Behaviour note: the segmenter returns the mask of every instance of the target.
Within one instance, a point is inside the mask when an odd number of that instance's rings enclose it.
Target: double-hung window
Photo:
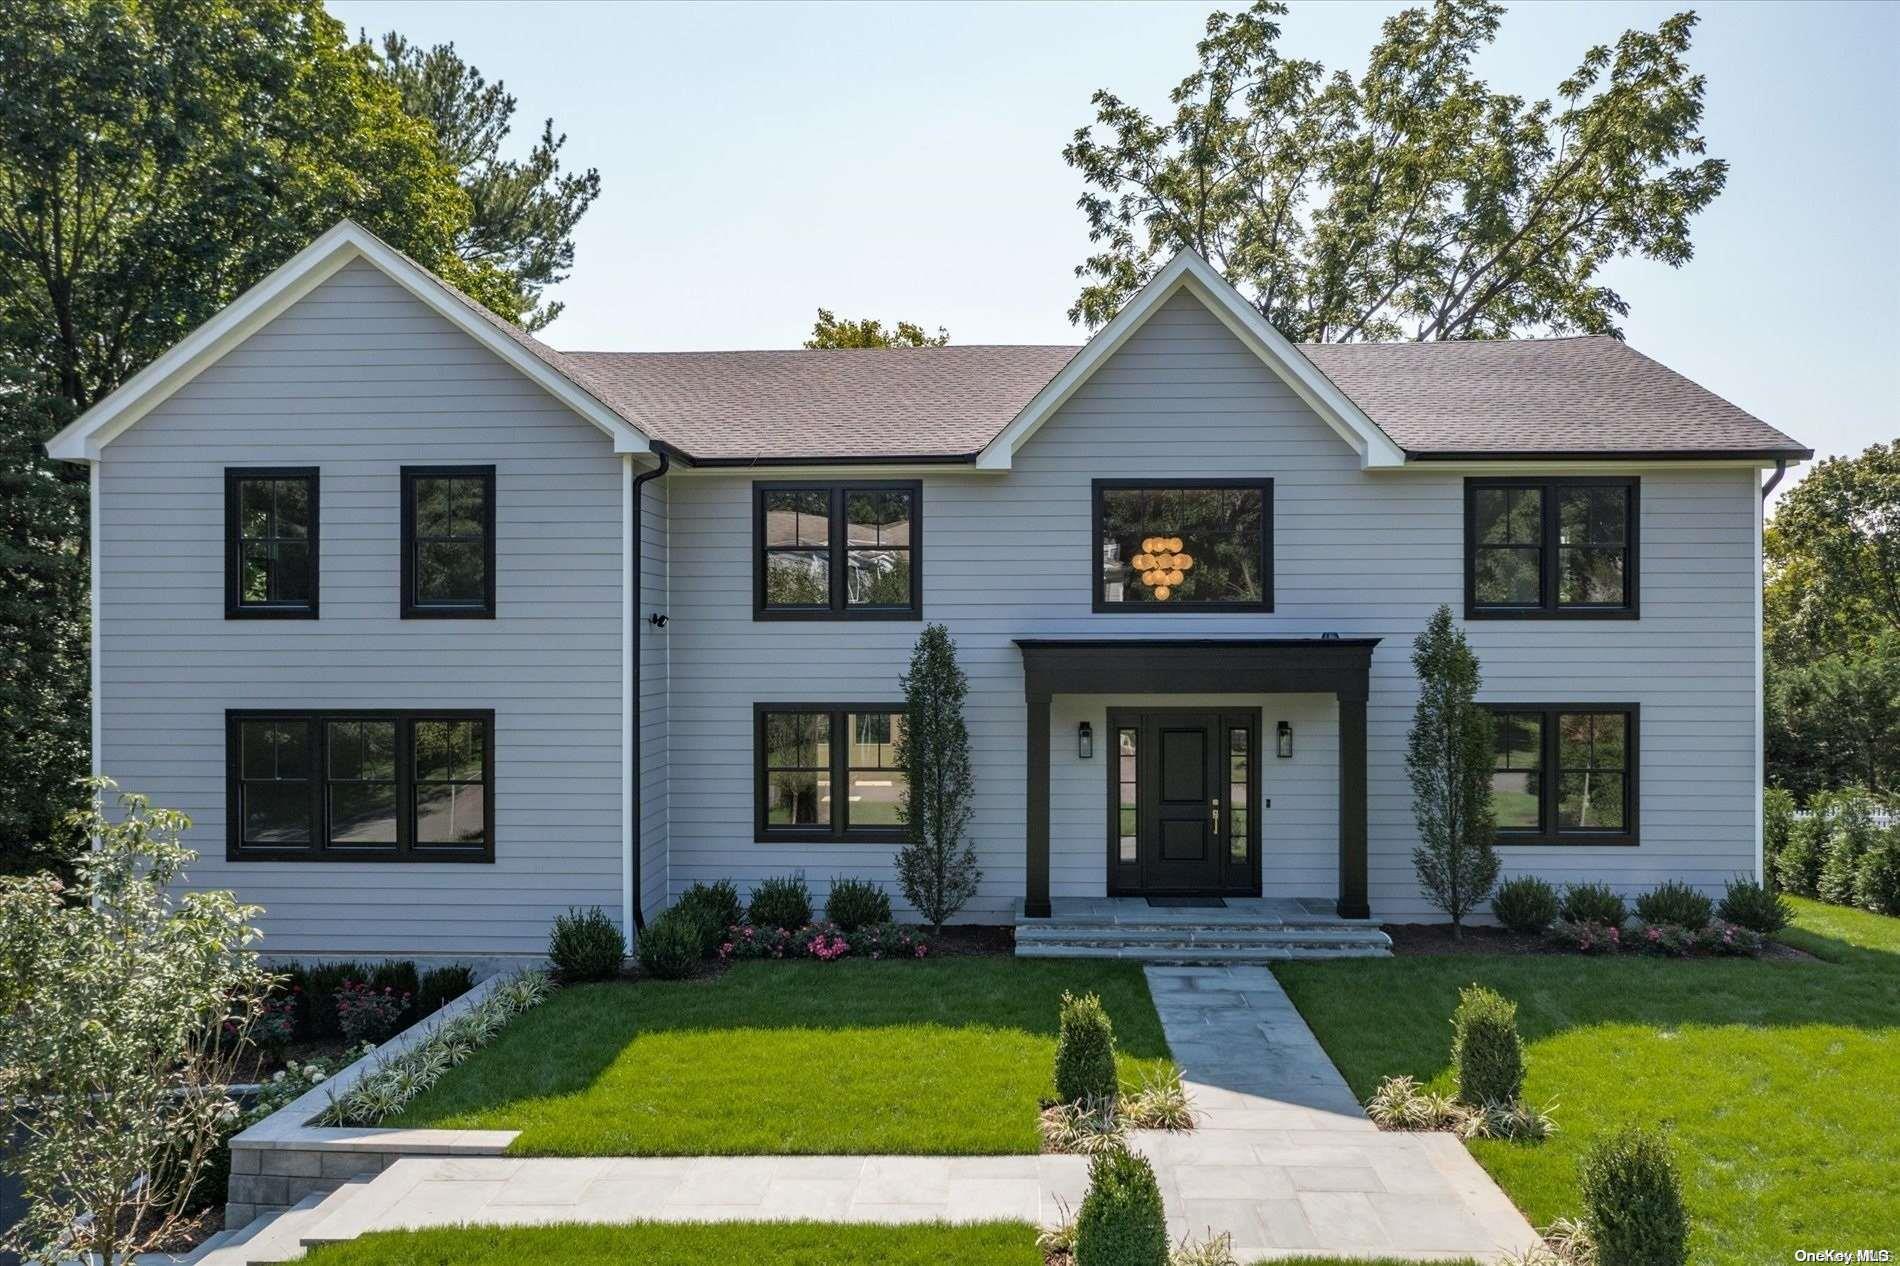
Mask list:
[[[495,466],[402,467],[401,469],[401,614],[403,618],[491,618],[496,614]]]
[[[1474,619],[1551,618],[1637,618],[1639,486],[1635,478],[1583,477],[1470,478],[1465,481],[1466,615]]]
[[[1495,722],[1492,800],[1499,844],[1637,844],[1639,708],[1634,704],[1496,704],[1488,705]]]
[[[492,711],[296,711],[234,710],[227,712],[227,858],[236,860],[492,861],[494,856],[493,804],[494,720]]]
[[[758,620],[921,619],[922,490],[920,481],[851,481],[839,483],[758,483],[754,485],[754,615]]]
[[[319,585],[319,471],[314,467],[228,468],[225,472],[225,526],[226,618],[318,618]]]
[[[760,704],[755,707],[755,837],[760,841],[836,841],[897,842],[907,838],[900,812],[908,782],[896,754],[906,720],[901,706],[882,704]]]

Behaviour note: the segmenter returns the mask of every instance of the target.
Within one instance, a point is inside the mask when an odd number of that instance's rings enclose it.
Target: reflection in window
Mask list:
[[[1635,767],[1636,713],[1633,706],[1577,705],[1532,707],[1501,705],[1491,708],[1495,724],[1492,802],[1498,834],[1503,842],[1590,842],[1593,838],[1628,844],[1635,837]]]
[[[1101,606],[1161,609],[1202,607],[1267,609],[1271,600],[1269,567],[1270,493],[1266,480],[1240,485],[1119,486],[1107,480],[1097,484],[1097,516],[1102,555],[1098,597]]]
[[[847,557],[847,606],[901,608],[910,606],[912,578],[910,541],[913,495],[907,490],[846,491],[845,520]]]
[[[765,714],[765,774],[767,790],[767,826],[796,827],[820,826],[830,822],[830,715],[822,712],[774,712]]]
[[[1243,864],[1248,858],[1250,792],[1250,730],[1245,727],[1229,727],[1229,766],[1228,789],[1230,844],[1230,860]]]
[[[765,594],[767,608],[824,608],[830,605],[831,581],[831,559],[830,492],[823,489],[787,491],[768,491],[763,494]]]
[[[1492,802],[1496,827],[1501,831],[1522,830],[1535,831],[1541,828],[1541,787],[1542,713],[1498,711],[1495,715],[1495,758],[1492,779]]]
[[[1117,730],[1118,787],[1118,859],[1124,863],[1134,863],[1138,857],[1138,775],[1137,728],[1122,727]]]
[[[1476,535],[1474,559],[1476,601],[1482,605],[1535,607],[1540,602],[1543,547],[1543,492],[1540,487],[1477,488],[1473,491]]]
[[[351,720],[329,722],[326,726],[327,756],[326,787],[329,842],[340,845],[395,846],[398,841],[396,765],[396,725],[394,721]]]
[[[826,484],[754,485],[756,618],[815,618],[910,619],[920,617],[919,585],[921,484],[910,482],[891,484],[850,482]]]
[[[248,845],[307,845],[310,841],[310,813],[311,807],[309,725],[299,719],[247,720],[239,725],[239,811],[242,823],[241,842]]]
[[[317,474],[313,469],[251,471],[230,470],[226,472],[227,554],[227,613],[233,615],[314,616],[317,592]]]
[[[1564,713],[1559,715],[1557,826],[1560,832],[1567,829],[1620,831],[1626,829],[1625,799],[1627,716],[1621,713]]]
[[[903,713],[877,712],[848,714],[847,721],[851,738],[848,756],[849,797],[846,808],[846,828],[899,828],[902,824],[902,809],[907,788],[907,776],[896,755],[905,720]]]
[[[1516,478],[1467,481],[1469,606],[1473,615],[1612,615],[1633,610],[1631,564],[1634,541],[1636,483],[1630,479],[1613,480]]]
[[[419,845],[442,844],[460,845],[481,844],[485,838],[485,754],[486,750],[485,723],[474,720],[418,720],[414,727],[415,809],[416,841]]]
[[[414,481],[414,523],[413,536],[415,589],[413,600],[415,606],[482,606],[486,595],[486,536],[488,485],[482,477],[417,477]]]

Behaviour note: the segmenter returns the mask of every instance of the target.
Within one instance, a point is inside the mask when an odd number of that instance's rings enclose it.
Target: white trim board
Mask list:
[[[1359,454],[1363,468],[1400,468],[1406,464],[1404,451],[1197,253],[1183,249],[1123,307],[976,457],[978,469],[1009,469],[1015,453],[1148,319],[1179,291],[1189,291]]]
[[[104,447],[220,358],[350,263],[361,258],[613,439],[615,453],[649,452],[649,436],[573,380],[523,347],[444,283],[352,221],[344,219],[50,439],[45,448],[54,459],[97,462]]]

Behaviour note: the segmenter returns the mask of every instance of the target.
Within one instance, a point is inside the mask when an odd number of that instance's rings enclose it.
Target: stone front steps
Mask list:
[[[371,1174],[346,1181],[332,1192],[310,1194],[285,1211],[260,1215],[244,1228],[220,1233],[200,1247],[199,1254],[185,1260],[193,1266],[265,1266],[302,1259],[314,1231],[352,1202],[374,1180]]]
[[[1115,959],[1170,965],[1266,963],[1291,960],[1390,956],[1390,937],[1374,924],[1325,916],[1289,917],[1277,911],[1251,911],[1246,906],[1216,910],[1148,910],[1130,903],[1112,909],[1057,910],[1051,919],[1018,918],[1015,929],[1015,952],[1018,957]]]

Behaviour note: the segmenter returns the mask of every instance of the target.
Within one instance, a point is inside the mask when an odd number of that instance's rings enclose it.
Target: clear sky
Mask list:
[[[332,0],[328,9],[354,29],[399,29],[418,43],[448,41],[521,100],[519,143],[549,114],[569,136],[569,161],[601,170],[604,194],[579,228],[576,272],[557,292],[569,309],[543,336],[563,349],[656,350],[797,346],[817,308],[948,327],[955,342],[1081,342],[1065,316],[1088,240],[1075,202],[1082,184],[1058,153],[1101,86],[1156,112],[1185,72],[1210,4],[483,4]],[[1828,455],[1900,436],[1900,4],[1762,3],[1706,4],[1691,60],[1710,79],[1704,128],[1711,153],[1732,163],[1727,191],[1694,224],[1695,260],[1680,270],[1640,261],[1616,264],[1606,277],[1632,304],[1624,329],[1631,343]],[[1496,89],[1547,97],[1588,47],[1686,6],[1649,3],[1518,3],[1478,68]],[[1295,3],[1283,26],[1282,50],[1357,73],[1391,3]]]

